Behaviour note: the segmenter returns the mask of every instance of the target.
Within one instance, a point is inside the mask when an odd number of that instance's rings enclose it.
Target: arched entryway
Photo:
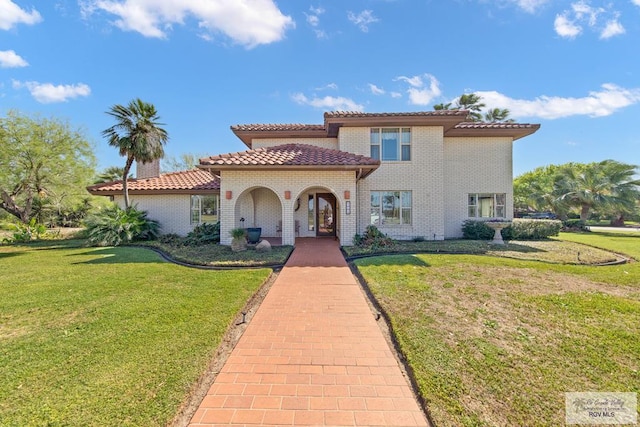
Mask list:
[[[261,236],[266,237],[276,237],[278,225],[282,218],[283,209],[281,200],[274,191],[266,187],[253,187],[243,191],[237,199],[234,207],[235,227],[249,228],[252,227],[261,228]]]
[[[336,195],[330,188],[319,187],[310,187],[301,192],[295,204],[297,208],[294,212],[294,221],[300,226],[298,236],[303,237],[340,237],[340,204]]]

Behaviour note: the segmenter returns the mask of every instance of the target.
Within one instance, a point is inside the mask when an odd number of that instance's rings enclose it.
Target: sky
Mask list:
[[[322,124],[324,111],[399,112],[432,111],[435,104],[450,102],[463,93],[478,93],[488,107],[507,108],[517,122],[542,124],[538,133],[514,142],[514,177],[543,165],[612,159],[640,166],[640,0],[280,0],[0,0],[0,118],[12,109],[30,115],[58,118],[83,131],[95,148],[99,169],[124,165],[124,160],[100,133],[114,123],[106,113],[114,104],[127,104],[136,97],[155,105],[170,139],[165,150],[168,156],[178,157],[182,154],[209,155],[246,150],[246,146],[230,132],[231,125],[259,123],[291,123]]]

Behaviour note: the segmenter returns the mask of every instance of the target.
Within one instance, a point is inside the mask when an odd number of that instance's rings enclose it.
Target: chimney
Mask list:
[[[147,163],[136,162],[136,178],[139,179],[158,177],[160,173],[160,161],[161,160],[157,159]]]

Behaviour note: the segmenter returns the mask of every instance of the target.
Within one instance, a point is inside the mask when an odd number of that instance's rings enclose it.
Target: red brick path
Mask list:
[[[424,426],[428,425],[367,303],[363,292],[355,280],[339,250],[339,244],[332,239],[297,239],[294,252],[275,282],[192,419],[190,426],[238,425],[397,426]]]

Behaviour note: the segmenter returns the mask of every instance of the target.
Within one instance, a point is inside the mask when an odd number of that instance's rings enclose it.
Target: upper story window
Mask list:
[[[370,134],[371,158],[384,161],[411,161],[411,128],[371,128]]]
[[[489,193],[485,194],[479,193],[473,193],[468,195],[468,216],[471,218],[505,218],[506,194],[502,193]]]

